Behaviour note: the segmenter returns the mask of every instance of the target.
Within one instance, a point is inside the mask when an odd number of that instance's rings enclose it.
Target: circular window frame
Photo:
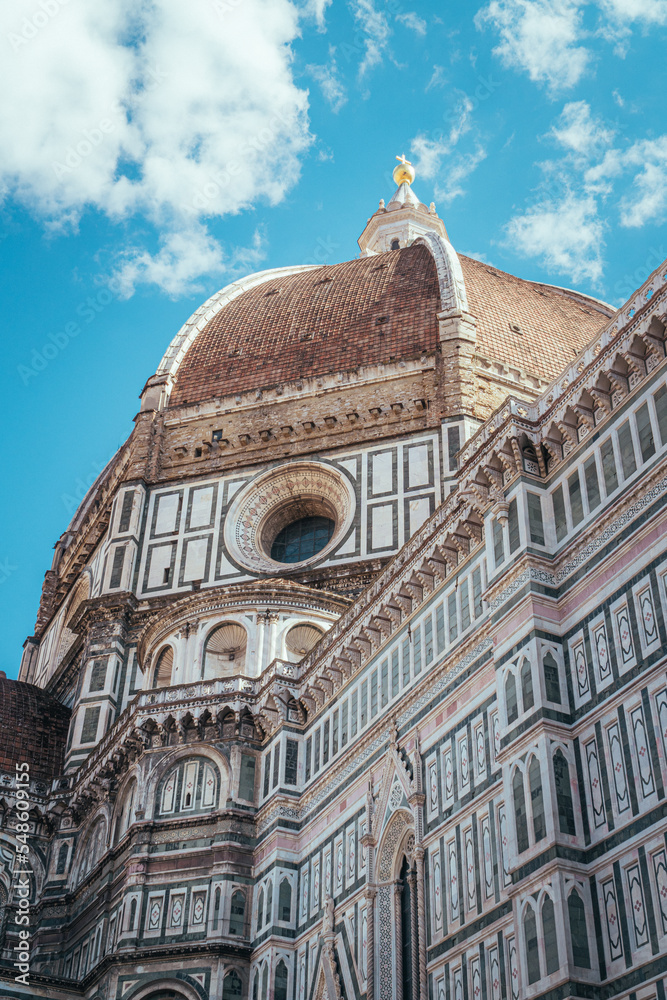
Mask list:
[[[225,519],[224,538],[229,555],[241,566],[256,573],[279,575],[308,568],[322,562],[341,544],[353,523],[356,504],[355,493],[346,476],[331,466],[321,463],[289,463],[262,474],[243,489],[233,499]],[[306,516],[323,516],[334,520],[334,531],[328,544],[308,559],[293,563],[282,563],[271,558],[270,553],[273,542],[282,528]]]

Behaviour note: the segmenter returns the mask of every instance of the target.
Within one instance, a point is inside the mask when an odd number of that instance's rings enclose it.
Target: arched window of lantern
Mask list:
[[[568,913],[573,965],[579,968],[590,969],[591,963],[584,902],[579,893],[576,889],[572,889],[568,897]]]
[[[553,767],[560,832],[567,835],[576,836],[576,829],[569,766],[566,758],[562,750],[558,748],[553,756]]]
[[[291,884],[288,878],[284,877],[280,882],[279,895],[279,921],[288,922],[291,920],[291,911],[292,889]]]
[[[505,705],[507,722],[508,726],[518,719],[518,706],[516,685],[516,681],[513,672],[508,670],[505,681]]]
[[[546,836],[546,825],[540,765],[536,756],[532,756],[528,769],[529,782],[531,799],[531,805],[534,839],[536,843]]]
[[[153,674],[153,688],[161,688],[170,686],[172,681],[172,675],[174,660],[174,651],[172,645],[167,645],[159,652]]]
[[[232,893],[230,908],[230,912],[229,931],[230,935],[236,935],[240,936],[244,935],[245,925],[246,897],[242,890],[238,889]]]
[[[242,981],[236,970],[231,970],[224,976],[223,985],[222,1000],[236,1000],[242,996]]]
[[[524,658],[521,665],[520,676],[523,712],[527,712],[534,707],[534,695],[533,688],[532,669],[530,661],[526,658]]]
[[[204,758],[191,758],[182,760],[163,777],[158,786],[156,814],[160,816],[168,816],[183,813],[201,813],[213,811],[217,808],[220,792],[220,777],[217,767],[210,761]]]
[[[560,965],[559,959],[554,904],[549,894],[545,894],[542,903],[541,911],[542,925],[542,933],[545,953],[546,975],[550,975],[558,971]]]
[[[287,1000],[288,986],[288,971],[285,962],[281,959],[278,963],[276,968],[274,980],[274,996],[275,1000]]]
[[[536,982],[541,978],[539,949],[538,941],[537,926],[535,912],[532,906],[528,904],[525,909],[523,923],[526,966],[528,983],[531,985]]]
[[[524,776],[520,769],[517,767],[514,772],[512,783],[513,800],[517,841],[517,850],[520,853],[528,849],[529,843],[525,796],[524,783]]]
[[[218,626],[207,637],[204,649],[203,677],[208,679],[233,676],[243,671],[245,664],[247,641],[247,632],[240,624],[229,622]]]

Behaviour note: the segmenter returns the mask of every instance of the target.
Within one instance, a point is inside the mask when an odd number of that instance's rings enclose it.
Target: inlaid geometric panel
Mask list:
[[[652,862],[660,920],[659,928],[663,935],[667,935],[667,853],[665,849],[661,849],[652,855]]]
[[[626,869],[626,877],[630,907],[630,911],[636,947],[641,947],[649,943],[649,936],[643,889],[640,874],[639,865],[636,864]]]
[[[614,881],[610,879],[602,883],[601,888],[603,900],[604,921],[606,928],[609,956],[612,961],[622,957],[623,953],[620,923]]]
[[[623,750],[619,727],[617,723],[612,723],[606,731],[610,757],[617,811],[621,815],[630,808],[630,802],[623,754]]]
[[[598,755],[597,743],[594,739],[585,745],[584,749],[587,764],[593,823],[596,829],[602,826],[606,821],[604,801]]]
[[[643,710],[641,705],[630,712],[630,720],[639,775],[638,785],[641,795],[645,798],[653,794],[655,787]]]

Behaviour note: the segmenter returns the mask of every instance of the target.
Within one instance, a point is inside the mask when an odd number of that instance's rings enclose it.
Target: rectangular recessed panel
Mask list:
[[[162,545],[153,546],[149,552],[147,580],[144,586],[148,589],[165,585],[165,570],[170,569],[174,546],[172,542]]]
[[[193,489],[191,495],[191,507],[189,521],[189,527],[194,528],[207,526],[211,524],[214,492],[214,486],[207,486]]]
[[[372,456],[372,489],[373,495],[392,492],[393,477],[392,472],[392,452],[389,451],[378,454]]]
[[[420,497],[420,498],[409,501],[409,526],[410,536],[415,533],[428,518],[430,516],[431,506],[429,497]]]
[[[393,506],[390,504],[375,506],[371,512],[371,548],[376,549],[383,548],[392,546],[393,534]]]
[[[209,538],[198,538],[189,540],[186,545],[185,564],[183,574],[183,581],[188,582],[195,580],[201,580],[206,577],[207,565],[207,557],[209,545]]]
[[[157,498],[156,503],[156,513],[154,535],[170,533],[176,531],[179,502],[179,494],[167,494]]]
[[[409,474],[408,476],[410,488],[430,484],[429,461],[429,451],[428,446],[425,444],[408,448],[408,466]]]

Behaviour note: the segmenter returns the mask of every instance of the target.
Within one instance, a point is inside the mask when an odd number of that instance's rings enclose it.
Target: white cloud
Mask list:
[[[441,87],[445,85],[446,81],[444,74],[444,67],[439,65],[434,65],[433,72],[425,90],[428,91],[434,87]]]
[[[456,149],[460,139],[472,130],[471,116],[474,106],[472,99],[466,95],[462,95],[458,104],[450,114],[450,130],[445,134],[419,134],[411,141],[410,148],[418,178],[435,179],[434,193],[437,200],[447,205],[465,193],[464,182],[488,154],[478,140],[473,151],[463,152]]]
[[[565,148],[582,157],[591,158],[600,152],[602,148],[610,144],[614,136],[614,131],[605,127],[602,120],[592,115],[590,105],[585,101],[567,103],[557,121],[550,131],[549,135]]]
[[[465,194],[464,183],[477,167],[487,156],[486,150],[478,143],[476,147],[472,152],[454,155],[448,163],[447,167],[436,184],[434,191],[435,197],[438,202],[443,202],[447,207],[456,198]]]
[[[325,65],[310,65],[305,68],[320,85],[324,98],[336,114],[347,101],[347,94],[344,86],[339,76],[337,63],[335,57],[335,47],[329,46],[329,63]]]
[[[359,76],[363,77],[366,73],[380,63],[388,47],[391,31],[386,15],[375,8],[373,0],[353,0],[351,7],[355,22],[364,36],[364,47],[363,56],[359,69]]]
[[[0,37],[8,40],[0,67],[0,190],[56,227],[75,226],[86,209],[94,208],[121,222],[140,213],[161,231],[163,246],[153,258],[145,250],[129,251],[122,261],[129,285],[145,279],[176,295],[200,274],[226,267],[225,253],[205,228],[205,219],[237,212],[261,199],[276,204],[299,175],[299,159],[310,143],[307,121],[307,93],[297,88],[292,77],[290,45],[299,33],[299,10],[291,0],[205,0],[162,0],[140,6],[130,0],[109,0],[99,4],[53,1],[53,15],[28,0],[0,5]]]
[[[602,12],[610,18],[622,22],[638,22],[644,25],[656,24],[660,25],[667,24],[667,0],[597,0]]]
[[[426,35],[427,29],[427,25],[426,21],[415,13],[410,11],[396,15],[396,20],[412,30],[416,33],[422,36]]]
[[[593,195],[580,195],[568,190],[559,200],[546,199],[531,207],[524,213],[511,219],[506,228],[508,244],[520,255],[539,260],[550,270],[569,275],[575,283],[587,279],[596,284],[601,280],[603,268],[602,251],[603,245],[604,225],[598,214],[597,203]]]
[[[474,106],[472,100],[464,94],[450,115],[451,126],[448,132],[444,135],[440,133],[433,136],[426,134],[418,134],[411,142],[410,147],[416,170],[419,176],[425,179],[431,179],[437,176],[440,170],[443,159],[449,155],[462,136],[470,130],[471,126],[470,118]]]
[[[632,176],[631,184],[618,199],[621,225],[634,228],[650,223],[657,225],[667,221],[667,134],[654,139],[641,140],[634,143],[626,150],[610,149],[600,163],[589,169],[585,175],[586,183],[593,189],[600,189],[607,193],[612,190],[613,183],[629,172]]]
[[[479,29],[488,23],[500,34],[500,42],[493,51],[506,66],[526,72],[533,81],[547,84],[552,91],[571,88],[580,80],[589,65],[590,52],[579,43],[582,37],[581,14],[581,3],[576,0],[494,0],[478,13],[474,21]]]
[[[327,9],[333,0],[305,0],[303,9],[306,15],[313,17],[317,25],[319,31],[325,31],[325,14]]]

